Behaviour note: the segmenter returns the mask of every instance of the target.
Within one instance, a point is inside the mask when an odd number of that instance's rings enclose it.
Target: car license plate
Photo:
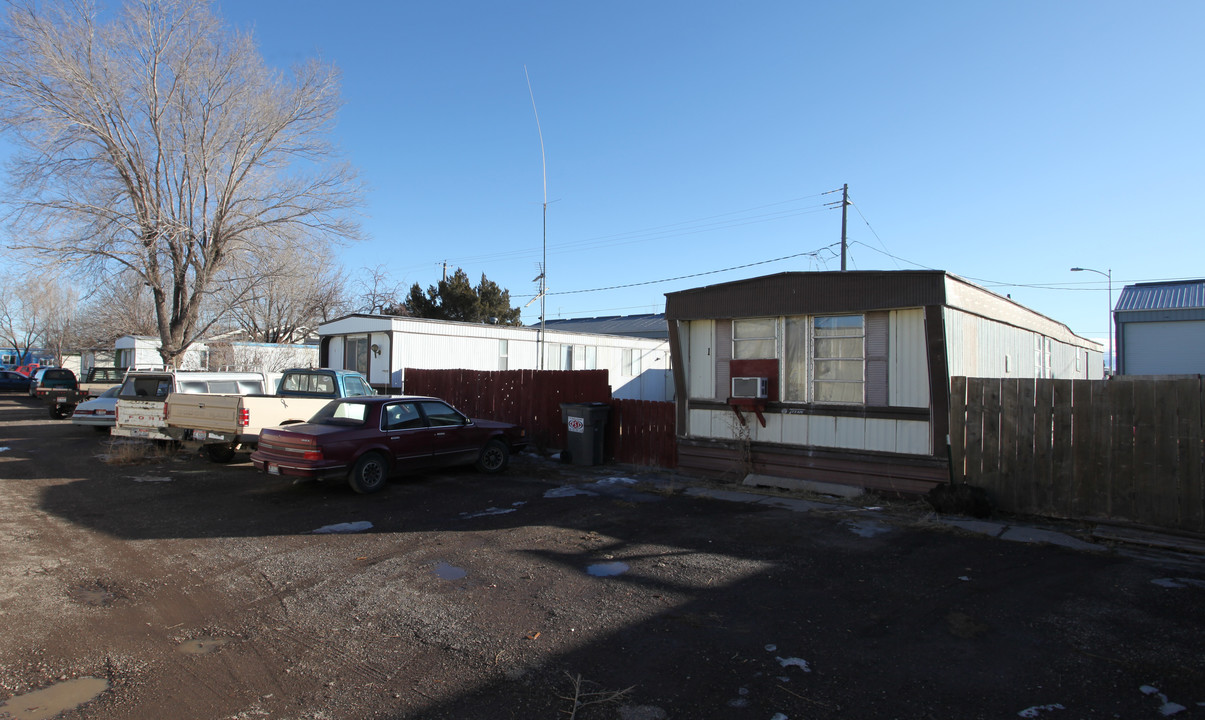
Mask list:
[[[276,475],[280,475],[280,470],[279,466],[274,464],[269,463],[265,465],[268,474]]]
[[[193,430],[193,440],[205,440],[208,436],[206,431],[200,430]]]
[[[65,404],[67,401],[65,397],[56,397],[56,404]]]

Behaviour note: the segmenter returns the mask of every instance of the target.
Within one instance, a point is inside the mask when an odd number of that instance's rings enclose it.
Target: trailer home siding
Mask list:
[[[995,294],[940,271],[787,273],[667,294],[667,311],[678,393],[679,465],[709,475],[787,487],[816,482],[904,492],[920,492],[948,479],[946,452],[950,377],[957,374],[1028,377],[1099,377],[1102,371],[1100,346],[1071,333],[1065,326]],[[766,397],[734,397],[733,377],[765,377]]]

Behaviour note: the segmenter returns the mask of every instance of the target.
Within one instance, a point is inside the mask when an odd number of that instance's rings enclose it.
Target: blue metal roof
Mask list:
[[[1205,279],[1196,280],[1150,283],[1141,283],[1124,287],[1118,300],[1115,311],[1124,311],[1191,309],[1205,308]]]

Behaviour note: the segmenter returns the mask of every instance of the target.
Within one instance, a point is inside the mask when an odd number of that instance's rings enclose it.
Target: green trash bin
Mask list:
[[[561,403],[562,417],[567,427],[567,451],[571,464],[585,466],[602,464],[604,457],[604,444],[607,420],[610,408],[609,402],[586,402],[584,403]]]

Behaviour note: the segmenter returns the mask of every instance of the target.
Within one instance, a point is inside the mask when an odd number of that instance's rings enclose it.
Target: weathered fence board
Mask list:
[[[1003,510],[1079,519],[1110,519],[1189,532],[1205,533],[1205,412],[1205,388],[1199,376],[1186,378],[1115,378],[1107,381],[1028,379],[952,378],[950,438],[953,475],[988,491]]]
[[[410,368],[405,370],[405,390],[408,394],[439,396],[470,416],[511,422],[525,428],[532,443],[538,448],[565,448],[567,438],[560,403],[605,402],[611,404],[604,446],[606,455],[622,462],[670,468],[676,466],[677,456],[674,403],[612,399],[607,370],[563,371],[516,370],[512,371],[436,370]]]

